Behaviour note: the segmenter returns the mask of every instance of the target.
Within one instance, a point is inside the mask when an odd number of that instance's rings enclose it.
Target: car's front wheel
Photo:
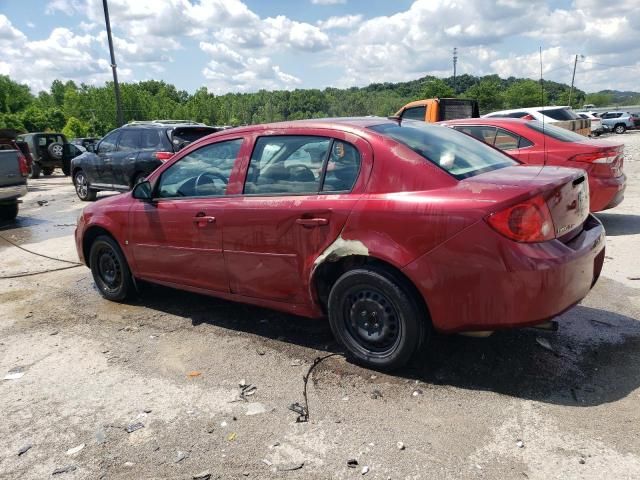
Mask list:
[[[135,286],[132,279],[129,267],[122,251],[116,241],[110,237],[105,235],[101,235],[95,239],[90,249],[89,264],[95,283],[103,297],[112,301],[122,301],[131,296],[135,290]]]
[[[34,179],[38,179],[40,176],[41,171],[41,167],[38,162],[33,162],[31,171],[30,178]]]
[[[347,271],[341,276],[332,287],[328,302],[329,322],[335,337],[346,349],[349,356],[357,362],[376,369],[391,370],[401,367],[407,363],[420,345],[427,331],[428,321],[427,314],[405,281],[392,271],[377,266],[368,266]]]
[[[85,173],[81,168],[75,172],[73,177],[73,181],[77,195],[82,201],[92,201],[96,200],[97,192],[89,187],[88,179]]]
[[[617,134],[624,134],[626,130],[626,129],[625,125],[619,124],[615,126],[614,131]]]
[[[17,202],[13,203],[0,205],[0,220],[7,221],[13,220],[17,217],[19,208]]]

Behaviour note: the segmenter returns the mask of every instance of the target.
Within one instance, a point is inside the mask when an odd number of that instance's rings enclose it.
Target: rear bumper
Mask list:
[[[27,189],[27,183],[17,185],[7,186],[0,187],[0,203],[12,202],[18,198],[26,195],[28,190]]]
[[[451,333],[459,331],[488,330],[535,325],[559,314],[581,301],[588,293],[599,277],[604,258],[605,231],[600,222],[590,214],[585,224],[585,230],[566,245],[557,240],[536,244],[526,244],[513,242],[497,234],[483,221],[479,222],[407,266],[402,270],[415,284],[427,303],[435,330]]]
[[[620,204],[623,200],[626,187],[626,175],[622,175],[614,178],[603,178],[589,175],[590,201],[590,208],[591,212],[596,212],[612,208]]]

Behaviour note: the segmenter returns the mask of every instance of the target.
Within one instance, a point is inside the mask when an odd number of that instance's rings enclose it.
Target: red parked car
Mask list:
[[[237,128],[207,136],[177,153],[130,192],[104,199],[85,208],[76,228],[78,256],[90,267],[99,290],[105,298],[119,302],[134,292],[134,278],[311,317],[328,317],[333,332],[354,360],[381,369],[399,368],[427,340],[432,329],[442,332],[482,331],[539,324],[573,306],[586,295],[599,277],[604,257],[605,233],[601,223],[588,212],[587,184],[583,170],[543,166],[522,166],[501,152],[452,129],[426,123],[375,118],[295,121]]]
[[[505,118],[475,118],[449,121],[443,123],[504,151],[524,164],[533,165],[550,165],[579,168],[587,171],[590,191],[590,211],[596,212],[612,208],[623,202],[627,178],[623,172],[624,145],[618,142],[590,139],[574,132],[549,124],[544,125],[539,121]]]

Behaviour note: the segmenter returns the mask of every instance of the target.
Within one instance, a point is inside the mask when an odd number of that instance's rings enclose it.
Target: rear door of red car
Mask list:
[[[365,140],[336,130],[269,131],[268,135],[260,136],[256,135],[250,158],[246,158],[246,173],[241,193],[227,204],[224,232],[224,251],[231,291],[246,296],[295,303],[305,303],[309,297],[309,277],[314,261],[339,235],[352,209],[364,190],[364,184],[372,163],[372,149]]]
[[[238,159],[242,156],[244,138],[240,137],[230,137],[189,150],[181,158],[164,169],[154,181],[154,202],[137,201],[131,208],[129,222],[130,228],[129,239],[135,262],[135,274],[141,278],[223,292],[229,292],[229,287],[223,254],[223,226],[229,202],[228,189]]]

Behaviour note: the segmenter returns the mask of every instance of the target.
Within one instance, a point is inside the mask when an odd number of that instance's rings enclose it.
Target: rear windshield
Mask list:
[[[537,121],[526,122],[527,127],[540,133],[543,133],[557,140],[564,142],[584,142],[588,138],[584,136],[572,131],[552,125],[547,123],[543,125],[544,123]]]
[[[572,120],[579,119],[578,115],[576,115],[573,111],[566,108],[557,108],[555,109],[549,109],[539,110],[539,113],[558,121]]]
[[[394,123],[377,125],[369,128],[398,142],[405,145],[421,156],[449,173],[458,179],[462,179],[500,168],[519,164],[511,158],[463,133],[447,127],[430,125],[423,122],[404,121],[399,125]]]
[[[183,148],[190,143],[195,141],[205,136],[221,130],[220,128],[212,127],[179,127],[174,129],[170,134],[174,146],[177,150]]]

